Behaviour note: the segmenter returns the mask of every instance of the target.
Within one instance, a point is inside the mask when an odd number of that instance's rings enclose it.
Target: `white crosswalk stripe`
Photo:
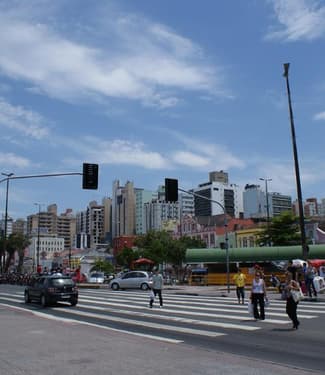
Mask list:
[[[36,304],[27,305],[23,304],[23,293],[19,292],[8,293],[0,291],[0,306],[10,306],[19,310],[30,311],[36,315],[53,319],[94,326],[132,334],[140,335],[166,341],[181,342],[179,335],[186,334],[214,338],[230,334],[232,330],[251,332],[263,329],[269,324],[278,325],[286,325],[291,324],[285,311],[285,301],[277,300],[272,300],[270,305],[266,310],[266,317],[264,321],[255,322],[253,318],[249,316],[246,305],[239,305],[236,298],[228,297],[214,297],[168,294],[163,294],[164,306],[160,310],[156,300],[153,309],[149,308],[149,298],[148,293],[133,291],[121,291],[82,289],[79,293],[79,301],[77,306],[73,308],[61,309],[50,308],[42,309]],[[303,301],[299,303],[298,312],[299,319],[313,319],[320,315],[325,314],[325,302],[315,302]]]

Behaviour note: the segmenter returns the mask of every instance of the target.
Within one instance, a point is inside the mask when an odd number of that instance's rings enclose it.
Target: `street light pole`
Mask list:
[[[266,202],[267,218],[267,227],[269,227],[270,215],[269,209],[269,205],[268,188],[268,182],[271,181],[272,181],[272,179],[264,178],[260,178],[260,180],[265,182],[265,186]]]
[[[4,272],[5,270],[6,255],[7,243],[7,233],[8,213],[8,201],[9,187],[9,183],[10,177],[11,177],[15,174],[13,173],[0,173],[3,175],[7,177],[6,180],[6,194],[5,211],[5,215],[4,232],[3,251],[3,262],[1,266]]]
[[[292,107],[291,100],[291,96],[289,82],[289,68],[290,64],[285,62],[284,67],[284,73],[283,75],[286,79],[286,84],[288,99],[289,113],[290,117],[291,133],[292,142],[294,159],[296,179],[297,197],[298,201],[299,213],[299,218],[301,235],[302,255],[303,259],[306,260],[308,255],[308,246],[306,240],[304,216],[302,197],[301,185],[299,168],[298,155],[296,141],[294,122]]]
[[[40,222],[41,204],[39,203],[35,203],[33,204],[38,206],[38,222],[37,239],[37,244],[36,261],[36,266],[38,270],[40,263],[39,261],[40,261],[39,257],[40,259]]]
[[[228,228],[227,230],[228,224],[227,215],[225,207],[219,202],[199,194],[189,191],[184,190],[178,187],[178,190],[192,195],[201,198],[208,200],[211,202],[215,203],[221,207],[223,211],[224,217],[225,238],[226,261],[226,270],[227,280],[226,278],[227,285],[227,289],[228,295],[230,292],[230,276],[229,255],[229,247]]]

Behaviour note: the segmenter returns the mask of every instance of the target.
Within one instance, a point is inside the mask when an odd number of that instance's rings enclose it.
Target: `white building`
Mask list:
[[[229,216],[240,218],[243,214],[243,205],[242,190],[237,184],[229,184],[228,179],[228,174],[222,171],[218,172],[210,172],[210,181],[199,185],[198,188],[191,190],[196,194],[194,198],[195,212],[195,216],[213,216],[221,214],[224,214],[224,209]]]
[[[34,264],[37,265],[37,253],[39,254],[39,258],[41,266],[45,260],[53,260],[55,256],[60,254],[64,249],[64,237],[58,237],[55,235],[42,235],[38,236],[33,235],[31,238],[31,243],[29,246],[28,256],[34,260]],[[39,238],[39,243],[37,242]]]

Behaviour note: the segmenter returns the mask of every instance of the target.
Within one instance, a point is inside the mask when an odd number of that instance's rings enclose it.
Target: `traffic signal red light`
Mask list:
[[[82,188],[85,189],[97,189],[98,187],[98,164],[94,164],[84,163],[83,166],[83,173]]]
[[[178,200],[178,180],[176,179],[165,178],[165,201],[168,202],[177,202]]]

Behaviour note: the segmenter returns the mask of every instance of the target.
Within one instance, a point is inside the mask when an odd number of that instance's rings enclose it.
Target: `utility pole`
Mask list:
[[[284,72],[283,76],[285,77],[286,81],[286,85],[288,98],[289,112],[290,118],[291,134],[293,150],[296,180],[297,195],[299,211],[299,219],[301,235],[302,255],[303,259],[306,260],[308,255],[308,246],[306,240],[305,226],[303,205],[302,196],[300,176],[299,168],[298,155],[296,141],[294,122],[292,106],[291,101],[291,96],[289,82],[289,68],[290,64],[285,62],[284,67]]]
[[[7,234],[8,214],[8,202],[9,186],[9,182],[10,178],[15,174],[13,173],[0,173],[8,178],[4,179],[6,180],[6,194],[5,209],[5,213],[4,232],[3,251],[3,261],[1,267],[4,273],[5,269],[6,258],[7,240]]]
[[[225,247],[224,247],[226,251],[226,273],[227,289],[228,295],[230,292],[230,276],[229,247],[228,228],[227,230],[228,224],[227,215],[225,207],[219,202],[199,194],[191,191],[187,191],[177,187],[178,190],[194,196],[208,200],[211,202],[215,203],[221,207],[223,211],[224,217],[225,238]]]
[[[270,217],[269,204],[268,187],[268,182],[271,181],[272,181],[272,179],[264,178],[260,178],[260,180],[265,182],[265,188],[266,202],[267,220],[267,229],[269,232],[270,222]],[[268,245],[270,245],[270,241],[268,241]]]

